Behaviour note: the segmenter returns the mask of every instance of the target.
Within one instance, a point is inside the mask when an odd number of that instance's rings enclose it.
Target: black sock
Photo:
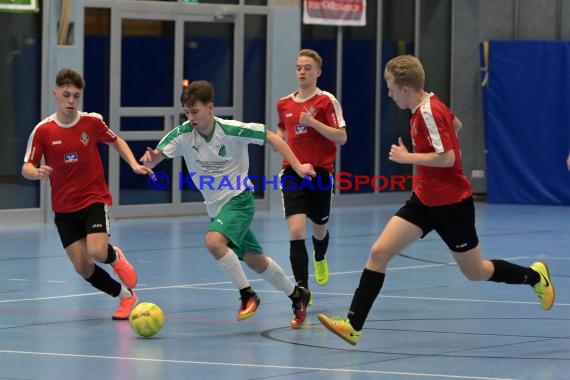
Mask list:
[[[490,260],[494,266],[494,271],[491,277],[488,281],[499,282],[510,284],[528,284],[533,286],[540,281],[540,275],[535,271],[528,267],[525,267],[502,260]]]
[[[94,287],[116,298],[120,293],[121,289],[121,284],[113,279],[104,269],[95,264],[95,270],[93,274],[86,281],[90,283]]]
[[[116,252],[113,247],[109,244],[108,245],[108,255],[105,261],[103,262],[106,264],[111,264],[115,262],[117,258],[117,256]]]
[[[248,286],[244,288],[239,290],[240,294],[243,300],[244,297],[247,298],[254,294],[256,294],[255,293],[251,287],[252,286]]]
[[[348,314],[348,318],[352,326],[356,330],[360,330],[362,329],[369,312],[383,285],[385,277],[385,273],[376,272],[365,268],[362,273],[359,285],[354,294]]]
[[[313,234],[312,239],[315,252],[315,260],[318,261],[322,261],[325,257],[326,252],[328,247],[329,239],[329,234],[328,229],[326,235],[322,240],[317,240]]]
[[[298,285],[308,289],[308,255],[304,239],[297,240],[290,240],[290,260],[294,276],[296,281]]]
[[[293,292],[290,296],[289,294],[289,298],[293,301],[294,301],[298,300],[300,296],[299,288],[298,284],[297,287],[296,285]]]

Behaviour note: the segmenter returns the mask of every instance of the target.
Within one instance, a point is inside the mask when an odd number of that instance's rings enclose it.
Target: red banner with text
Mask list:
[[[308,24],[332,25],[343,26],[362,26],[366,25],[366,0],[303,0],[303,23]]]

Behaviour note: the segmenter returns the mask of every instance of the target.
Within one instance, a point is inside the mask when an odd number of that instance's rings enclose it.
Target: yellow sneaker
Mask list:
[[[547,264],[543,262],[539,261],[532,264],[530,268],[539,273],[540,277],[540,281],[533,286],[533,289],[537,295],[541,302],[541,307],[545,310],[550,310],[554,304],[555,298],[555,291],[553,285],[551,281]]]
[[[323,286],[327,284],[329,280],[329,273],[328,264],[326,258],[321,261],[317,261],[315,258],[315,252],[313,251],[314,272],[315,276],[315,280],[318,285]]]
[[[335,334],[351,345],[356,345],[362,336],[362,331],[358,331],[353,328],[348,318],[344,317],[337,317],[331,318],[323,314],[318,314],[318,319],[327,329]]]

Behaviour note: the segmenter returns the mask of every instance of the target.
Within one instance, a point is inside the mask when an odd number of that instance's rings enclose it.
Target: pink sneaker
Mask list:
[[[114,271],[123,283],[127,288],[131,289],[135,287],[137,283],[137,276],[136,272],[134,268],[127,260],[122,250],[118,247],[114,246],[114,249],[117,255],[117,260],[112,266]]]
[[[125,320],[129,319],[130,314],[132,310],[138,302],[138,298],[135,292],[131,290],[132,296],[128,298],[121,298],[119,305],[112,317],[113,320]]]

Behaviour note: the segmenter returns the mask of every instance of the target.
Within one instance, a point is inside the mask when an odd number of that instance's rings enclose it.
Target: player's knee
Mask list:
[[[306,234],[304,226],[292,225],[294,226],[290,226],[289,231],[291,241],[292,240],[302,240],[306,238],[305,234]]]
[[[219,234],[214,234],[209,232],[205,235],[204,240],[204,244],[210,253],[217,255],[222,253],[226,251],[227,242],[222,239],[220,239]]]

